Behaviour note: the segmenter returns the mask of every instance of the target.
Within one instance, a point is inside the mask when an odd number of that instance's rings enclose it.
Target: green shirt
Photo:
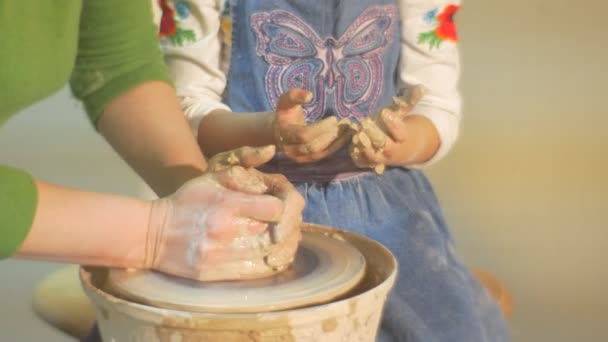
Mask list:
[[[157,41],[156,27],[152,21],[151,0],[54,0],[50,1],[26,0],[0,0],[0,125],[6,122],[13,114],[31,104],[59,90],[69,80],[73,94],[83,101],[91,122],[96,123],[108,103],[117,96],[145,81],[156,80],[171,82],[164,65]],[[36,188],[31,176],[26,172],[7,167],[0,166],[0,257],[6,257],[15,253],[27,235],[32,224],[37,202]]]

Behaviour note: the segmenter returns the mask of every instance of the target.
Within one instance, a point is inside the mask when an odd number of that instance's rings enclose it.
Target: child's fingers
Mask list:
[[[385,160],[382,151],[376,151],[375,149],[371,148],[366,148],[361,150],[362,158],[367,161],[370,165],[373,165],[384,164]]]
[[[410,112],[419,102],[425,94],[426,90],[424,86],[420,85],[416,85],[407,91],[403,96],[393,97],[393,104],[399,112],[399,116],[404,116]]]
[[[409,93],[408,95],[409,95],[407,100],[411,107],[412,107],[416,106],[425,94],[426,92],[426,88],[422,85],[415,85]]]
[[[320,131],[326,131],[305,144],[284,145],[283,150],[289,158],[300,163],[312,162],[320,160],[334,153],[348,142],[355,131],[349,121],[341,120],[339,122],[334,118],[324,120],[325,122]]]
[[[292,148],[291,153],[286,153],[289,158],[299,163],[308,163],[317,161],[325,158],[336,152],[336,151],[349,142],[350,138],[350,134],[347,132],[337,135],[339,136],[322,137],[314,141],[312,146],[310,145],[294,145]]]
[[[304,89],[298,88],[293,88],[286,92],[281,95],[278,100],[276,107],[277,111],[288,109],[295,105],[300,105],[308,103],[311,101],[313,96],[312,93]]]
[[[362,132],[366,134],[369,138],[372,146],[376,149],[380,149],[384,147],[388,139],[388,138],[384,131],[381,130],[375,122],[368,118],[366,118],[361,121]],[[389,112],[383,109],[382,113]]]
[[[379,159],[377,158],[371,158],[370,160],[370,155],[373,155],[372,149],[370,148],[364,147],[360,145],[351,145],[350,151],[349,151],[351,158],[356,166],[360,168],[373,168],[380,163],[371,159]]]
[[[383,111],[381,114],[381,119],[389,134],[392,139],[397,142],[403,142],[407,138],[406,133],[406,129],[404,121],[394,113],[389,111]]]
[[[340,133],[337,138],[332,141],[326,148],[322,150],[312,154],[311,157],[315,160],[319,160],[324,158],[336,152],[346,144],[350,141],[351,133],[347,131],[343,131],[345,132]]]
[[[338,121],[336,117],[333,116],[309,125],[291,125],[281,128],[281,136],[284,144],[305,144],[312,141],[321,135],[330,132],[337,131],[338,125]]]
[[[294,88],[283,94],[279,97],[276,108],[277,121],[279,125],[292,124],[305,124],[305,118],[302,105],[308,103],[312,100],[312,93],[305,90],[304,89]]]
[[[357,147],[353,147],[352,144],[350,150],[349,148],[349,153],[354,163],[357,167],[362,168],[368,167],[368,165],[364,164],[362,158],[361,154],[361,150]]]
[[[332,143],[343,135],[344,135],[344,131],[339,127],[335,125],[313,139],[299,146],[298,150],[302,155],[313,154],[320,152],[328,148]]]

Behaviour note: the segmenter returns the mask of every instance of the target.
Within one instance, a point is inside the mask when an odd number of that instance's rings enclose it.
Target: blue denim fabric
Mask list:
[[[333,226],[365,235],[382,243],[393,252],[400,264],[396,285],[388,300],[377,341],[438,342],[500,342],[509,340],[506,324],[496,303],[455,254],[450,234],[431,186],[422,172],[395,168],[387,170],[382,176],[369,173],[327,183],[297,182],[296,186],[306,199],[304,221]]]

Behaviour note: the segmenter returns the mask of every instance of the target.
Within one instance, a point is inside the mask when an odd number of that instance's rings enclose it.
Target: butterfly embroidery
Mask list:
[[[361,118],[367,116],[374,108],[382,91],[383,79],[383,63],[381,58],[386,47],[393,41],[393,29],[397,16],[396,6],[373,6],[368,8],[353,22],[339,39],[332,37],[322,38],[305,22],[291,13],[280,10],[256,13],[251,16],[252,27],[257,39],[256,51],[269,65],[265,80],[266,93],[273,109],[280,95],[286,91],[295,87],[307,89],[313,93],[313,101],[305,106],[307,122],[317,121],[327,113],[331,113],[341,118]]]

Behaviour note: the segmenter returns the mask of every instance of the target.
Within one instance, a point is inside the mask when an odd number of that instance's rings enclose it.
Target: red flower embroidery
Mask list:
[[[172,7],[168,4],[168,0],[158,0],[159,4],[162,10],[162,15],[160,25],[159,37],[171,37],[177,33],[177,24],[175,20],[175,12]]]
[[[457,42],[458,40],[456,26],[453,20],[454,15],[455,15],[459,8],[459,6],[455,5],[450,5],[445,8],[443,12],[437,16],[437,20],[439,21],[440,25],[436,30],[437,36],[443,40],[447,40]]]
[[[180,28],[180,23],[186,19],[187,19],[190,13],[190,8],[188,3],[182,0],[178,1],[162,0],[158,0],[159,5],[162,10],[159,33],[159,38],[169,39],[174,45],[181,46],[186,42],[192,42],[197,41],[193,30]]]
[[[428,44],[431,49],[440,46],[443,41],[448,41],[457,42],[458,40],[456,26],[454,22],[454,16],[460,7],[456,5],[447,5],[441,13],[437,14],[438,9],[434,9],[426,13],[423,20],[431,24],[435,24],[436,26],[433,30],[420,33],[418,36],[418,43],[423,44]]]

